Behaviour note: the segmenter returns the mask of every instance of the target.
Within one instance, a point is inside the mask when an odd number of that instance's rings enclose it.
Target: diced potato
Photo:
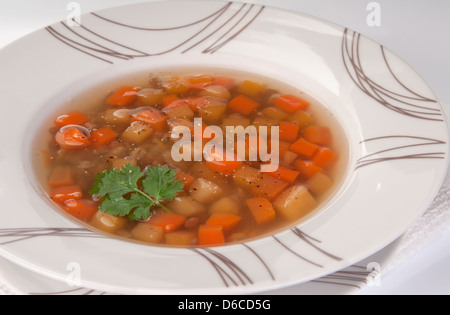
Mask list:
[[[98,211],[96,215],[91,219],[90,224],[94,227],[105,232],[110,233],[114,233],[123,228],[124,228],[128,221],[126,218],[115,216],[99,211]]]
[[[190,107],[190,106],[186,104],[184,104],[174,107],[169,107],[169,108],[164,110],[164,111],[167,115],[169,119],[177,119],[175,118],[182,119],[186,119],[191,120],[193,119],[195,114],[194,113]]]
[[[303,129],[308,126],[312,123],[312,118],[311,114],[302,110],[300,110],[290,115],[290,117],[288,119],[289,121],[296,122],[299,124],[300,129]]]
[[[125,228],[120,230],[119,230],[115,233],[117,236],[129,239],[132,239],[133,237],[133,236],[129,230]]]
[[[293,163],[298,157],[298,155],[297,154],[289,150],[285,152],[283,156],[282,161],[284,164],[289,165]]]
[[[193,126],[193,122],[189,120],[185,119],[175,118],[173,119],[169,119],[167,122],[169,129],[172,130],[176,127],[181,126],[192,128]]]
[[[304,185],[297,185],[291,187],[285,191],[277,198],[273,204],[275,209],[279,215],[285,219],[293,221],[299,219],[303,217],[309,213],[317,206],[317,202]]]
[[[209,211],[211,214],[216,213],[221,213],[238,214],[240,209],[238,204],[230,198],[228,197],[224,197],[216,201],[210,206]]]
[[[186,169],[188,166],[187,162],[182,160],[177,162],[172,158],[172,154],[171,151],[165,151],[161,153],[161,156],[165,163],[182,169]],[[187,146],[189,146],[192,148],[192,144],[188,143],[187,142]],[[191,151],[191,157],[192,155],[192,150]],[[181,153],[185,151],[181,150],[182,151]]]
[[[283,110],[279,108],[275,107],[267,107],[262,111],[265,116],[269,118],[274,119],[281,121],[283,121],[289,118],[290,114]]]
[[[200,116],[206,124],[211,125],[215,125],[219,124],[227,110],[227,105],[222,100],[218,99],[211,99],[203,106],[199,108],[198,112]]]
[[[334,183],[333,182],[328,176],[321,172],[320,172],[316,174],[306,182],[306,184],[310,189],[313,194],[318,195],[322,194],[328,190],[332,187]]]
[[[206,211],[206,207],[201,203],[195,200],[189,196],[181,196],[175,198],[167,207],[176,214],[181,215],[188,217],[198,216]]]
[[[251,190],[253,186],[257,185],[261,182],[262,178],[261,173],[258,169],[248,166],[243,166],[233,174],[233,179],[234,183],[243,188],[247,190]]]
[[[137,163],[136,159],[129,157],[131,158],[113,158],[108,160],[108,161],[111,165],[111,168],[114,169],[121,169],[123,166],[131,164],[133,165],[137,165]]]
[[[137,97],[139,102],[145,106],[156,106],[162,104],[162,98],[168,94],[162,89],[158,89],[148,88],[146,89],[142,89],[142,90],[138,92]]]
[[[125,109],[118,109],[120,110],[115,109],[111,109],[106,111],[103,117],[106,123],[113,125],[122,125],[129,124],[131,117],[129,110]]]
[[[254,82],[249,80],[245,80],[240,86],[239,89],[239,93],[244,94],[251,97],[254,97],[261,93],[265,88],[265,85],[260,83]]]
[[[218,185],[212,182],[202,178],[197,178],[191,185],[189,191],[192,198],[202,203],[207,204],[219,198],[223,195],[223,189]]]
[[[233,242],[240,242],[248,238],[248,234],[245,232],[237,232],[232,234],[228,237],[228,241],[232,243]]]
[[[263,116],[259,116],[255,118],[252,124],[252,125],[256,127],[259,133],[259,127],[267,127],[267,136],[270,136],[271,134],[271,127],[274,126],[279,126],[281,122],[281,121]]]
[[[148,140],[153,134],[154,130],[149,126],[141,122],[137,121],[131,124],[122,134],[122,138],[127,141],[134,144],[141,144]]]
[[[210,96],[223,99],[229,100],[231,97],[231,95],[229,91],[225,86],[219,85],[212,85],[205,88],[204,89],[199,95],[203,97]]]
[[[174,94],[181,95],[187,93],[189,90],[189,82],[186,78],[178,77],[164,77],[159,80],[159,84],[164,91],[168,94]]]
[[[222,126],[222,127],[225,131],[225,127],[230,126],[236,127],[241,126],[245,128],[249,126],[251,122],[250,119],[249,119],[242,115],[238,113],[234,113],[236,114],[232,114],[223,119]]]
[[[192,242],[196,236],[195,232],[189,231],[176,231],[169,233],[165,234],[165,240],[167,245],[182,246],[186,246],[191,245]]]
[[[207,75],[196,75],[188,78],[190,90],[199,91],[203,90],[206,87],[211,85],[213,80],[211,76]]]
[[[141,222],[143,223],[139,223],[132,229],[131,233],[135,239],[146,242],[150,243],[157,244],[162,242],[164,238],[164,229],[161,227],[150,224],[151,223]]]
[[[268,126],[266,127],[275,126],[279,126],[279,125],[281,121],[276,119],[270,118],[263,116],[259,116],[255,118],[252,124],[254,126],[258,128],[261,126]],[[270,130],[270,129],[271,128],[267,129]]]

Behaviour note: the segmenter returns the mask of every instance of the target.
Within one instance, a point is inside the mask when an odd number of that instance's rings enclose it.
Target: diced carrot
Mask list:
[[[186,102],[194,112],[198,111],[201,108],[206,105],[206,104],[210,98],[208,97],[190,97],[188,98],[182,99],[182,101]]]
[[[225,243],[225,238],[222,226],[212,225],[201,225],[199,228],[198,239],[199,245],[207,246],[216,245],[221,245]]]
[[[280,123],[279,130],[279,139],[283,141],[292,142],[296,141],[298,137],[299,129],[299,124],[294,122],[287,122],[285,121]]]
[[[322,167],[323,168],[327,168],[331,166],[337,159],[337,154],[325,147],[321,147],[317,152],[312,159],[312,162],[318,166]]]
[[[289,183],[274,177],[267,173],[263,173],[258,169],[248,166],[243,166],[233,174],[233,182],[237,185],[249,191],[254,195],[258,197],[263,197],[271,200],[289,186]]]
[[[289,183],[283,180],[276,178],[271,175],[267,173],[261,173],[259,180],[255,181],[252,185],[251,190],[254,195],[258,197],[264,197],[271,200],[278,196],[281,192],[289,186]]]
[[[248,115],[255,111],[256,109],[260,107],[260,104],[247,97],[243,95],[240,95],[231,100],[228,105],[230,109],[245,115]]]
[[[94,147],[99,147],[110,143],[115,140],[118,136],[118,135],[115,131],[108,127],[98,129],[91,132],[90,139],[91,142]]]
[[[70,185],[66,186],[62,186],[51,189],[50,196],[52,200],[59,203],[63,203],[67,201],[67,200],[76,199],[81,199],[83,196],[80,186],[76,185]]]
[[[303,138],[301,138],[293,144],[291,145],[290,150],[291,151],[298,154],[299,155],[308,158],[312,157],[317,151],[319,148],[319,146],[312,143],[308,141]]]
[[[274,99],[274,105],[290,113],[294,113],[299,110],[304,110],[308,107],[309,103],[295,96],[291,95],[283,95],[285,96],[281,96]]]
[[[79,112],[73,112],[71,113],[66,115],[62,115],[58,117],[55,121],[55,125],[60,128],[69,125],[82,125],[89,121],[89,117]]]
[[[311,142],[320,146],[330,146],[332,143],[332,137],[330,129],[327,127],[312,125],[303,129],[303,136],[307,141]]]
[[[227,213],[215,213],[210,216],[206,223],[208,225],[213,225],[222,226],[224,232],[227,232],[231,230],[237,225],[238,225],[242,218],[242,217],[233,214]]]
[[[265,198],[254,198],[246,200],[246,204],[250,210],[257,224],[262,225],[272,222],[276,217],[276,213],[271,202]]]
[[[178,96],[174,94],[173,94],[166,96],[162,98],[163,107],[167,107],[168,106],[174,102],[179,100]]]
[[[309,161],[298,160],[294,162],[294,166],[299,172],[301,176],[308,179],[312,177],[316,174],[320,172],[324,172],[322,168]]]
[[[209,76],[196,76],[188,79],[189,83],[189,89],[193,91],[200,91],[204,89],[204,88],[213,84],[213,78],[212,78]]]
[[[214,77],[212,83],[214,85],[220,85],[225,87],[229,90],[231,90],[233,87],[235,82],[233,78],[225,77]]]
[[[64,149],[77,149],[84,148],[90,145],[90,142],[88,137],[76,127],[72,127],[74,128],[69,128],[59,132],[55,135],[55,139],[59,146]]]
[[[269,173],[267,173],[277,178],[285,181],[293,184],[298,177],[300,172],[292,170],[286,167],[280,166],[277,171]]]
[[[183,182],[184,186],[185,189],[189,188],[189,187],[195,180],[195,178],[191,175],[186,173],[179,169],[176,169],[176,180],[181,181]]]
[[[95,214],[99,211],[97,205],[94,201],[85,199],[77,200],[71,199],[73,200],[66,201],[64,210],[69,214],[73,216],[78,219],[85,221],[88,221],[93,218]]]
[[[48,184],[50,187],[65,186],[73,185],[74,181],[73,172],[72,172],[70,167],[68,166],[59,166],[54,168],[50,177]]]
[[[159,214],[152,216],[148,222],[156,226],[162,227],[166,233],[175,231],[182,227],[186,221],[187,219],[185,216],[179,215],[172,213],[161,213],[163,214]]]
[[[205,164],[211,169],[224,175],[231,175],[241,167],[243,163],[242,161],[238,161],[237,157],[233,154],[233,159],[228,159],[227,161],[227,156],[226,152],[217,150],[209,153],[208,159]]]
[[[138,93],[140,89],[135,87],[125,86],[124,86],[114,93],[108,98],[106,102],[108,105],[117,106],[125,106],[129,105],[135,101],[137,97],[137,93]]]
[[[166,126],[167,118],[162,114],[158,111],[154,109],[148,109],[135,114],[132,120],[136,121],[140,121],[150,126],[154,129],[158,131],[160,131],[164,130]]]

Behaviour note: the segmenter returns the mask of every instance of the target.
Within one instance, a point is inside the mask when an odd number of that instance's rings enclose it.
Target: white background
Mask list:
[[[450,103],[450,0],[381,0],[375,1],[361,0],[248,0],[250,2],[302,12],[328,20],[350,28],[363,34],[382,44],[405,60],[424,78],[441,101]],[[448,232],[383,277],[380,287],[368,287],[362,290],[360,294],[450,294],[450,226]],[[46,26],[66,19],[68,14],[67,7],[71,0],[0,0],[0,48],[23,36]],[[76,0],[81,6],[82,14],[110,7],[146,1],[130,0]],[[367,19],[369,13],[368,6],[373,1],[380,5],[381,26],[368,26]]]

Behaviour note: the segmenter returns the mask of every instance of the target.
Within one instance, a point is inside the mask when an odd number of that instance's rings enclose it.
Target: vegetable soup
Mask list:
[[[314,214],[338,187],[344,173],[347,154],[343,133],[331,114],[313,99],[296,90],[263,78],[251,76],[206,73],[202,74],[152,75],[138,84],[130,81],[109,91],[97,89],[100,101],[73,104],[54,115],[52,125],[45,127],[51,139],[41,148],[44,164],[41,181],[52,201],[64,212],[98,231],[126,239],[168,246],[215,246],[245,241],[273,233],[291,227]],[[247,134],[231,148],[215,149],[206,154],[203,150],[213,138],[230,142],[225,135],[228,127],[240,127],[247,128],[253,126],[257,132],[253,135]],[[192,158],[196,149],[200,149],[200,159],[182,159],[174,156],[175,144]],[[189,141],[180,144],[180,136],[174,134],[178,127],[188,132]],[[261,153],[262,148],[277,155],[264,160]],[[276,161],[276,167],[270,171],[262,171],[263,167]],[[224,134],[205,132],[210,125]],[[256,159],[249,158],[256,151]],[[245,150],[237,150],[238,145]]]

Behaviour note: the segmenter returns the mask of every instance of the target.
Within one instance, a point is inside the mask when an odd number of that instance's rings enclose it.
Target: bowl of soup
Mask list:
[[[76,285],[116,293],[160,294],[255,293],[312,280],[357,263],[393,241],[426,209],[441,185],[447,164],[448,146],[447,126],[438,102],[424,81],[401,59],[378,44],[346,28],[303,15],[250,4],[197,1],[172,1],[133,5],[85,15],[77,27],[66,21],[44,28],[0,52],[0,91],[8,107],[2,119],[2,133],[0,199],[5,210],[1,213],[0,255],[48,277]]]
[[[270,86],[270,80],[249,74],[231,76],[220,73],[193,72],[189,74],[159,74],[144,76],[142,86],[124,84],[117,89],[107,89],[99,96],[101,88],[95,88],[80,99],[94,95],[92,99],[101,98],[100,102],[78,103],[77,99],[54,117],[54,122],[37,134],[50,133],[50,139],[36,148],[42,155],[43,164],[35,166],[42,171],[38,179],[50,199],[65,213],[95,229],[125,239],[144,242],[154,245],[183,246],[216,246],[251,240],[288,228],[313,215],[341,184],[348,156],[348,147],[341,128],[319,103],[303,93],[287,94],[291,87],[281,87],[281,82]],[[139,179],[116,196],[111,195],[129,182],[133,174]],[[174,184],[180,185],[165,198],[163,193]],[[154,194],[162,194],[160,203],[156,202]],[[103,192],[92,192],[98,184]],[[147,195],[140,203],[138,196]],[[144,188],[143,183],[154,188]]]

